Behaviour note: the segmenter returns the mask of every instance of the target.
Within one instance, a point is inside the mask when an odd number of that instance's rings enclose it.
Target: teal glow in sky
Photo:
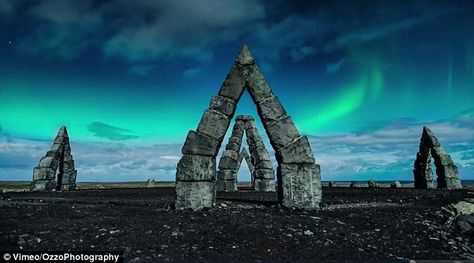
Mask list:
[[[0,180],[18,176],[29,181],[31,171],[44,147],[38,145],[34,153],[25,151],[18,143],[41,142],[48,144],[61,125],[67,125],[70,135],[80,148],[98,147],[97,152],[128,151],[142,147],[165,147],[162,161],[137,154],[135,162],[114,158],[110,163],[120,164],[116,171],[92,161],[103,157],[78,159],[92,180],[114,180],[114,174],[120,173],[128,181],[136,177],[123,172],[128,162],[142,169],[139,176],[148,177],[163,172],[171,179],[180,148],[188,131],[195,128],[211,97],[217,93],[243,42],[247,43],[271,86],[302,133],[313,136],[316,158],[322,165],[342,167],[324,173],[331,178],[351,178],[348,174],[355,173],[361,178],[389,174],[393,177],[410,177],[410,157],[416,153],[418,130],[421,124],[433,125],[438,128],[447,149],[453,150],[461,170],[474,178],[472,156],[469,149],[474,143],[472,121],[474,90],[474,8],[472,1],[335,1],[313,3],[278,1],[272,3],[261,1],[229,1],[223,4],[218,1],[96,1],[48,0],[26,1],[0,0]],[[406,132],[406,152],[386,156],[387,149],[394,149],[393,140],[380,141],[379,148],[356,147],[349,142],[386,135],[394,127],[403,127]],[[356,169],[358,156],[363,159],[368,152],[385,162],[385,168],[370,169],[368,164]],[[237,114],[256,114],[255,106],[246,94],[239,105]],[[336,162],[330,153],[335,149],[348,152],[348,158]],[[346,137],[347,142],[325,143]],[[408,169],[404,175],[398,172],[402,166]]]

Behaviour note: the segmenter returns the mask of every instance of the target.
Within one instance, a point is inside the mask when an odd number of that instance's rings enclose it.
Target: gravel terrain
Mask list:
[[[453,222],[452,204],[474,197],[474,193],[467,190],[450,191],[446,190],[384,189],[354,188],[323,188],[322,210],[306,211],[281,208],[276,204],[276,193],[259,193],[245,190],[233,193],[219,193],[216,208],[200,211],[176,211],[173,206],[174,188],[153,188],[88,190],[68,192],[34,193],[24,192],[0,194],[0,247],[4,250],[12,249],[58,251],[93,250],[122,250],[126,260],[229,260],[285,260],[406,259],[474,259],[474,249],[471,237],[461,233]]]

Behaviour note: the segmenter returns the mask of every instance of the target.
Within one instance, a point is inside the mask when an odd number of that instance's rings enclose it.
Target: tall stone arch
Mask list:
[[[255,173],[255,169],[251,161],[250,155],[249,155],[247,150],[244,146],[239,154],[239,158],[236,170],[237,175],[243,161],[244,160],[245,160],[249,169],[250,174],[251,186],[252,189],[255,189],[255,177],[254,179]]]
[[[458,171],[456,166],[448,153],[446,153],[432,131],[428,127],[424,126],[423,129],[418,152],[414,164],[414,168],[413,172],[414,174],[415,188],[422,189],[432,189],[436,188],[434,184],[431,166],[432,159],[434,159],[434,163],[436,168],[437,180],[437,188],[457,189],[461,189],[462,185],[458,175]]]
[[[251,55],[247,45],[244,44],[221,87],[217,96],[212,97],[209,107],[204,113],[195,132],[191,130],[188,134],[182,150],[183,155],[177,165],[176,180],[176,208],[181,209],[187,208],[198,209],[215,206],[215,194],[216,156],[242,94],[246,88],[257,107],[257,111],[271,144],[275,151],[278,164],[277,172],[278,188],[278,199],[282,206],[309,209],[319,208],[321,197],[320,169],[314,158],[310,145],[306,137],[300,135],[295,125],[284,109],[279,100],[273,93],[265,78]]]
[[[76,187],[76,183],[77,171],[75,170],[75,166],[72,154],[68,135],[66,127],[62,126],[59,130],[52,146],[45,156],[41,158],[38,166],[33,169],[33,180],[31,184],[31,191],[41,191],[64,190],[74,190]],[[56,171],[58,172],[56,178]]]
[[[251,162],[247,163],[252,166],[252,184],[257,191],[275,191],[275,186],[274,179],[275,177],[269,153],[266,149],[262,139],[257,130],[253,116],[247,115],[238,115],[236,119],[231,136],[219,162],[217,174],[217,184],[216,182],[217,191],[237,191],[237,172],[242,160],[239,153],[241,147],[244,131],[247,138],[247,142],[251,155]],[[247,159],[249,154],[246,151],[242,153],[247,155]]]

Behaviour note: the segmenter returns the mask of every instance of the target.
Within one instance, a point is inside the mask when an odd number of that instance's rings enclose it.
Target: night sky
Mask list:
[[[115,1],[69,0],[0,0],[0,180],[31,180],[33,168],[48,149],[60,126],[68,125],[79,181],[139,181],[152,177],[158,180],[174,180],[175,166],[181,155],[180,150],[188,131],[195,128],[212,95],[216,95],[242,44],[246,42],[273,90],[301,132],[309,137],[316,160],[321,166],[323,180],[410,180],[423,124],[430,127],[458,166],[462,179],[474,179],[474,1],[233,1],[201,0],[178,1],[120,0]],[[236,114],[257,114],[248,94],[243,95]],[[248,180],[248,169],[243,166],[239,180]]]

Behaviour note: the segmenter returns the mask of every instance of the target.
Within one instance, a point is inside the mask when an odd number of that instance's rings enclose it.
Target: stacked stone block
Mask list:
[[[291,118],[287,115],[278,98],[274,96],[268,84],[249,51],[248,47],[244,45],[220,89],[218,96],[214,97],[209,108],[205,113],[196,131],[190,131],[182,150],[183,156],[180,162],[185,158],[198,158],[195,156],[205,156],[214,160],[226,131],[235,111],[235,106],[239,100],[246,87],[257,107],[257,111],[276,154],[278,165],[277,173],[278,183],[278,194],[280,203],[287,207],[310,209],[319,208],[321,197],[320,168],[315,162],[311,148],[306,137],[300,135]],[[197,209],[214,206],[215,192],[212,175],[210,169],[205,169],[208,173],[205,180],[199,177],[200,169],[194,170],[202,165],[183,166],[178,164],[176,180],[177,180],[176,189],[177,196],[176,207]],[[257,176],[257,166],[255,166],[255,179],[257,188],[257,178],[267,179],[269,173],[261,172]],[[259,141],[253,141],[252,144],[255,149],[249,149],[253,158],[259,154],[252,154],[254,150],[258,153]],[[250,126],[250,131],[246,129],[248,135],[253,132]],[[212,163],[211,159],[204,163]],[[248,138],[249,144],[253,139]],[[187,178],[181,175],[188,174]],[[262,189],[268,187],[263,185]]]
[[[257,191],[275,191],[275,176],[270,156],[264,145],[262,138],[259,134],[253,117],[248,115],[242,115],[237,117],[243,120],[244,122],[247,140],[249,148],[251,163],[254,169],[253,175],[253,179],[254,189]]]
[[[216,157],[223,139],[235,112],[236,104],[243,92],[245,83],[240,75],[240,71],[235,64],[225,79],[218,96],[212,97],[209,107],[204,113],[200,121],[196,131],[191,130],[188,134],[182,149],[183,156],[178,163],[176,175],[176,209],[185,209],[189,208],[195,210],[214,206],[215,202],[216,184],[215,185],[216,171]]]
[[[244,124],[241,119],[237,118],[234,125],[231,136],[219,162],[217,174],[216,190],[220,192],[225,191],[237,191],[237,172],[239,164],[239,152],[241,147],[244,130]]]
[[[54,143],[50,149],[40,161],[38,166],[33,169],[33,180],[31,184],[31,190],[34,191],[70,190],[74,190],[76,187],[76,179],[77,175],[69,141],[67,130],[65,126],[60,128]],[[56,171],[58,171],[57,181],[56,179]]]
[[[433,175],[431,167],[431,161],[434,159],[437,177],[437,188],[458,189],[462,188],[461,182],[459,178],[457,169],[449,154],[446,153],[433,133],[426,125],[423,129],[422,136],[420,140],[419,150],[414,164],[414,171],[415,188],[422,189],[434,189],[435,185],[433,179]]]
[[[310,145],[306,137],[300,135],[290,116],[288,116],[278,98],[274,96],[268,84],[259,68],[254,62],[248,50],[244,48],[239,56],[246,57],[245,61],[247,61],[244,73],[246,77],[246,84],[250,94],[257,107],[257,111],[272,145],[275,151],[278,164],[277,173],[279,202],[284,206],[308,209],[318,209],[321,199],[321,194],[320,167],[315,162]]]

